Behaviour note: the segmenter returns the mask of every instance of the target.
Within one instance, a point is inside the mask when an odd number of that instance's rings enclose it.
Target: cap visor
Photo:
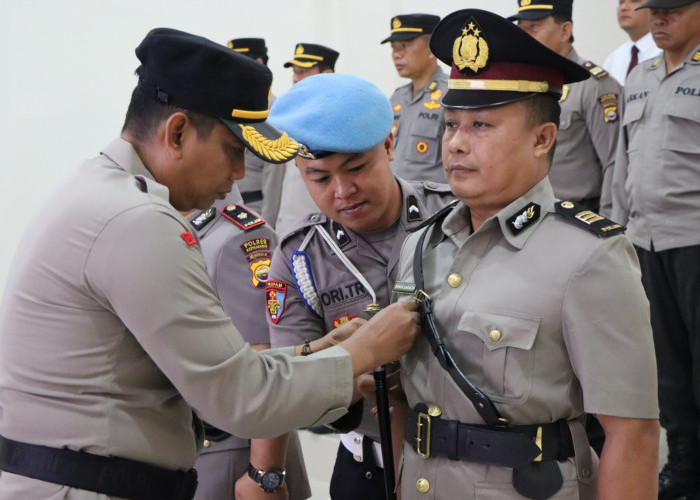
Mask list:
[[[253,153],[260,158],[269,163],[278,164],[284,163],[294,158],[298,154],[299,145],[296,141],[292,139],[284,132],[282,132],[267,122],[249,123],[242,123],[230,120],[221,120],[244,144]]]
[[[411,40],[425,34],[429,34],[430,33],[406,32],[401,33],[394,33],[382,41],[381,44],[389,42],[400,41],[406,41]]]
[[[555,13],[555,10],[534,10],[530,11],[525,11],[506,18],[511,21],[524,20],[538,20]]]
[[[282,65],[286,68],[293,66],[297,66],[305,68],[309,68],[314,66],[318,64],[318,61],[307,61],[293,60],[287,62]]]

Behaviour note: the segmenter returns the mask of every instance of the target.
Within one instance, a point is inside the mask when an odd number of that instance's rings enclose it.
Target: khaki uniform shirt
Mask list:
[[[319,338],[335,327],[355,317],[365,317],[365,308],[372,303],[371,296],[360,282],[334,254],[319,233],[315,233],[304,250],[307,254],[315,291],[318,295],[320,305],[317,313],[305,304],[310,301],[300,293],[290,262],[293,253],[298,250],[312,227],[318,225],[326,229],[336,241],[342,251],[369,283],[375,292],[379,306],[384,307],[389,304],[401,244],[408,231],[417,226],[453,198],[447,185],[434,183],[410,183],[399,179],[402,192],[403,203],[400,219],[388,228],[374,232],[357,233],[336,223],[322,214],[314,214],[283,238],[273,257],[270,282],[280,283],[287,290],[283,310],[274,320],[268,315],[272,346],[285,346],[302,344],[305,339]],[[374,439],[379,440],[377,421],[366,412],[360,431]]]
[[[9,276],[0,313],[0,433],[9,439],[139,460],[170,469],[190,469],[197,453],[193,409],[205,420],[222,429],[247,437],[271,437],[305,425],[334,421],[345,413],[352,394],[353,377],[351,357],[339,346],[319,353],[311,360],[290,356],[292,350],[253,352],[229,320],[209,282],[202,255],[189,223],[168,203],[168,188],[155,182],[130,144],[118,138],[98,157],[88,161],[51,197],[23,239]],[[0,477],[0,498],[45,499],[67,498],[69,488],[4,473]]]
[[[241,198],[237,188],[224,200],[218,201],[209,209],[192,213],[188,217],[198,237],[210,279],[222,305],[245,341],[251,344],[270,344],[265,312],[265,284],[268,278],[272,252],[277,244],[277,236],[261,217],[240,204]],[[203,449],[195,464],[199,474],[199,484],[195,499],[233,499],[235,481],[246,471],[250,460],[249,454],[250,440],[231,435],[225,439],[215,442],[205,440]],[[299,440],[294,431],[288,441],[286,460],[286,479],[290,500],[302,500],[308,498],[311,494]]]
[[[603,239],[554,212],[555,197],[546,178],[472,233],[468,208],[459,204],[440,225],[431,227],[423,255],[425,291],[432,297],[439,331],[461,371],[494,402],[500,414],[514,425],[541,423],[574,419],[586,412],[633,418],[658,418],[656,369],[648,306],[634,249],[623,234]],[[421,458],[405,443],[401,481],[403,499],[494,498],[521,498],[511,486],[512,469],[438,457]],[[411,407],[421,402],[440,406],[443,418],[482,425],[482,419],[432,353],[424,334],[401,360],[403,387]],[[413,283],[413,257],[420,231],[406,238],[396,281],[410,287]],[[565,485],[554,498],[579,499],[574,458],[560,463]],[[516,231],[512,221],[534,203],[539,206],[540,215]],[[417,493],[417,481],[425,478],[429,487],[427,493]]]
[[[441,104],[441,100],[447,88],[447,75],[438,67],[431,76],[425,88],[414,97],[411,82],[396,89],[391,97],[391,103],[394,113],[394,124],[392,130],[394,137],[395,158],[392,167],[397,176],[407,180],[422,181],[446,182],[442,161],[441,146],[444,129],[444,111]]]
[[[620,119],[619,100],[621,93],[621,88],[618,82],[601,69],[591,65],[593,74],[589,79],[566,86],[560,102],[562,110],[555,151],[549,176],[556,197],[561,200],[579,201],[594,198],[600,198],[600,213],[605,216],[611,216],[611,194],[610,189]],[[586,62],[573,49],[567,57],[574,62],[585,66]]]
[[[625,110],[615,166],[613,216],[617,221],[628,225],[628,234],[633,243],[649,251],[653,245],[654,250],[659,251],[700,244],[700,44],[688,56],[684,62],[667,75],[663,56],[645,62],[629,74],[624,94]]]

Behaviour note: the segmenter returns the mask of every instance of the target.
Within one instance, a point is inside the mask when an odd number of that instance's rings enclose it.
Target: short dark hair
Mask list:
[[[325,63],[320,62],[317,64],[318,70],[319,68],[319,73],[323,73],[328,70],[334,72],[334,65],[332,65]]]
[[[551,15],[557,24],[562,24],[568,22],[572,22],[573,24],[573,21],[570,16],[560,13],[556,12]],[[573,31],[570,37],[569,42],[572,43],[574,42],[574,38]]]
[[[526,107],[526,126],[531,127],[550,122],[555,124],[558,128],[560,123],[561,107],[556,97],[549,94],[536,94],[521,101]],[[554,154],[556,144],[554,144],[548,153],[548,158],[551,165]]]
[[[174,113],[181,112],[185,114],[192,123],[199,139],[205,139],[209,136],[218,120],[213,117],[183,109],[157,100],[153,95],[150,95],[138,84],[132,94],[126,114],[122,131],[128,131],[137,143],[143,143],[149,140],[162,122]],[[141,76],[141,65],[136,71],[137,75]]]

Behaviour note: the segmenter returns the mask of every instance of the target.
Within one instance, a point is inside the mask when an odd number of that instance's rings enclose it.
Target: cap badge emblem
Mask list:
[[[401,23],[400,19],[396,17],[396,18],[393,19],[392,24],[392,28],[395,29],[401,27]]]
[[[296,49],[295,54],[298,55],[303,54],[304,52],[304,50],[303,45],[299,44]]]
[[[531,0],[522,0],[520,5],[523,6],[529,6],[531,4]]]
[[[468,68],[476,73],[485,67],[488,61],[489,53],[489,47],[485,39],[480,36],[481,32],[473,17],[471,18],[468,25],[462,28],[462,33],[459,37],[455,39],[453,46],[453,59],[454,63],[460,71]]]

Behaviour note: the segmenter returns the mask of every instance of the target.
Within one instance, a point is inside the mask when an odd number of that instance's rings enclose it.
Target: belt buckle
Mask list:
[[[421,458],[426,459],[430,457],[430,447],[431,425],[431,416],[425,413],[419,412],[417,419],[416,447],[416,451]],[[421,445],[423,442],[423,438],[421,438],[421,431],[424,426],[427,427],[425,435],[425,441],[423,449],[421,451]]]
[[[542,426],[538,426],[536,434],[534,441],[536,445],[540,450],[541,452],[543,449],[542,441],[542,437],[543,431]],[[543,453],[541,453],[532,461],[537,462],[541,462],[543,458]]]

